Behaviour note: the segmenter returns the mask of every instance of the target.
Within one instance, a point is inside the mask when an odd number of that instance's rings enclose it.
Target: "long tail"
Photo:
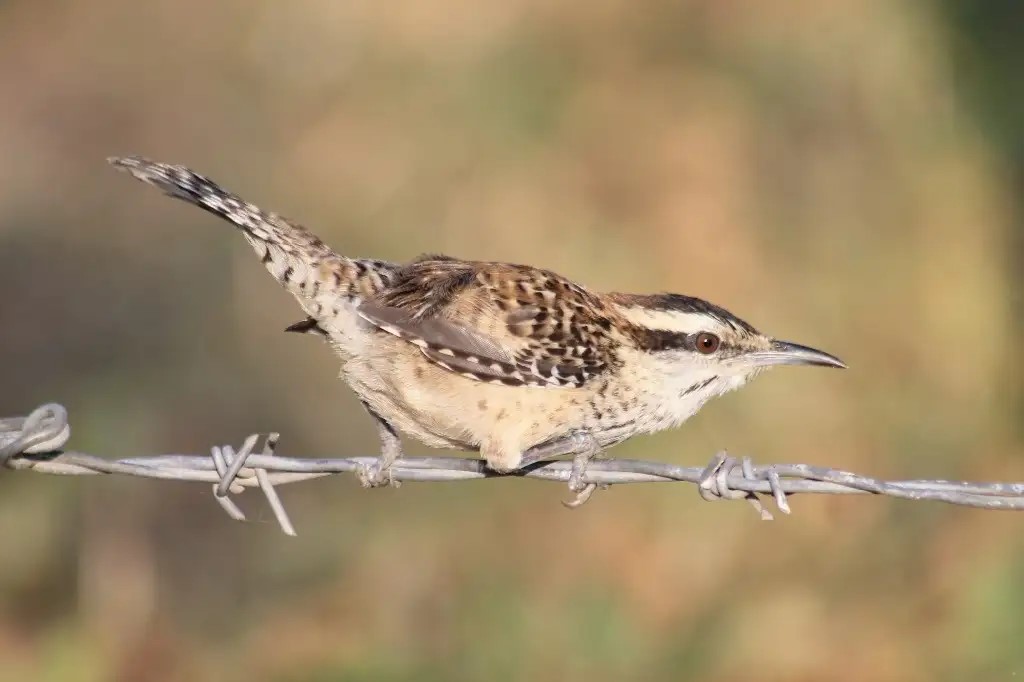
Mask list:
[[[226,191],[209,179],[183,166],[154,162],[138,156],[108,158],[112,165],[146,183],[157,187],[170,196],[184,200],[227,220],[240,228],[270,273],[299,300],[308,315],[327,329],[337,311],[332,309],[338,300],[371,296],[388,284],[396,268],[394,264],[368,259],[350,259],[338,255],[309,230],[277,214],[266,212]]]

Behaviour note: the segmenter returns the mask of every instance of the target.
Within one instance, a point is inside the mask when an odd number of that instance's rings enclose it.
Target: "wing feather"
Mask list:
[[[597,295],[552,273],[524,266],[490,263],[476,263],[444,258],[415,261],[400,272],[394,285],[374,299],[363,302],[357,310],[361,317],[371,324],[418,347],[426,359],[447,370],[481,381],[504,384],[561,387],[580,386],[616,365],[613,312]]]

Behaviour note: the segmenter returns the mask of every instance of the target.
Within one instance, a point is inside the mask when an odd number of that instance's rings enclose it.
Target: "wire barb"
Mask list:
[[[744,482],[767,481],[770,493],[779,511],[785,514],[790,514],[791,510],[777,469],[774,465],[759,471],[755,468],[750,457],[744,457],[739,460],[728,455],[724,450],[715,454],[702,472],[698,484],[698,492],[705,501],[713,501],[727,499],[747,499],[765,522],[774,520],[772,513],[765,508],[756,492],[730,487],[730,478],[737,469]]]
[[[246,521],[245,514],[230,497],[231,494],[239,494],[244,491],[245,484],[238,479],[254,480],[263,493],[283,532],[293,537],[297,534],[265,468],[259,467],[254,468],[246,467],[247,461],[252,454],[259,439],[259,434],[250,434],[237,452],[230,446],[214,446],[211,450],[211,458],[220,480],[212,487],[215,499],[233,520]],[[269,433],[265,439],[262,454],[265,458],[273,456],[280,437],[278,433]]]
[[[282,457],[276,453],[279,435],[271,432],[257,452],[258,434],[249,435],[237,451],[230,445],[212,447],[209,456],[170,454],[112,460],[64,449],[70,434],[66,409],[54,403],[41,406],[26,417],[0,419],[0,467],[62,475],[116,474],[159,479],[204,482],[212,486],[215,499],[233,520],[247,519],[232,497],[251,487],[260,488],[282,531],[291,536],[296,533],[275,486],[337,474],[359,474],[375,457],[309,458]],[[1024,510],[1024,483],[986,483],[940,480],[886,481],[849,472],[803,464],[754,465],[750,457],[734,458],[723,451],[716,454],[705,467],[684,467],[660,462],[614,459],[592,459],[580,479],[586,485],[568,506],[585,504],[595,490],[623,483],[686,482],[695,484],[704,500],[747,499],[766,521],[774,517],[762,504],[761,496],[770,496],[781,513],[790,514],[788,496],[797,493],[838,494],[872,494],[910,500],[931,500],[985,509]],[[567,483],[574,475],[573,461],[553,460],[539,461],[526,469],[502,475],[489,470],[482,460],[458,457],[397,458],[391,470],[395,481],[441,482],[495,478],[530,478]]]

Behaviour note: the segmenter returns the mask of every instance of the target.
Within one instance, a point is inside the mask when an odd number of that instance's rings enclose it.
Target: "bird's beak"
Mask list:
[[[757,366],[765,367],[779,365],[806,365],[832,367],[846,369],[847,365],[837,357],[819,350],[798,344],[785,341],[773,340],[768,350],[751,352],[746,358],[751,361]]]

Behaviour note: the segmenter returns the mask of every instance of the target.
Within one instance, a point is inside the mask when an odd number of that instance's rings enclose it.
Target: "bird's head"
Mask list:
[[[835,356],[813,348],[764,335],[749,324],[724,309],[701,299],[675,294],[660,294],[645,296],[617,294],[612,296],[621,314],[631,323],[636,345],[643,359],[659,378],[667,392],[698,406],[709,398],[739,387],[765,369],[780,365],[804,365],[845,368],[845,364]]]

